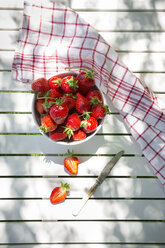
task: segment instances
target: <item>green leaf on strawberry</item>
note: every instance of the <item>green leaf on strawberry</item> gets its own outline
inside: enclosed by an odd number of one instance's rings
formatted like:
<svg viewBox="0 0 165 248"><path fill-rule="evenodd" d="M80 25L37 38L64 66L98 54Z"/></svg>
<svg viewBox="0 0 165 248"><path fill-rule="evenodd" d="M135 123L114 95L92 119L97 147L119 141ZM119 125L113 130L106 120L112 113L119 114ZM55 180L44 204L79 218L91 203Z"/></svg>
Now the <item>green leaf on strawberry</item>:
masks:
<svg viewBox="0 0 165 248"><path fill-rule="evenodd" d="M69 140L71 138L73 134L73 130L72 129L67 127L62 127L64 128L64 132L66 132L68 136Z"/></svg>

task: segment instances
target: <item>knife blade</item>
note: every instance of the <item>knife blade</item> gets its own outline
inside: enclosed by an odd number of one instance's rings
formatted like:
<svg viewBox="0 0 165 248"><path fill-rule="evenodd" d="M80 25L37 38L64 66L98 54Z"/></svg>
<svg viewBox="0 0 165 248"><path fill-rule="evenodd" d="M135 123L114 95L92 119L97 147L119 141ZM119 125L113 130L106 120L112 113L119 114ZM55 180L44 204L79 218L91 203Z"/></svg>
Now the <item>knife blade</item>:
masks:
<svg viewBox="0 0 165 248"><path fill-rule="evenodd" d="M83 198L82 197L81 204L78 210L73 212L72 214L75 216L77 216L80 212L88 200L93 194L99 185L103 183L103 182L109 174L112 169L117 162L124 153L123 149L122 151L118 152L107 164L103 169L100 174L97 178L96 181L93 186L91 186L89 190L88 190Z"/></svg>

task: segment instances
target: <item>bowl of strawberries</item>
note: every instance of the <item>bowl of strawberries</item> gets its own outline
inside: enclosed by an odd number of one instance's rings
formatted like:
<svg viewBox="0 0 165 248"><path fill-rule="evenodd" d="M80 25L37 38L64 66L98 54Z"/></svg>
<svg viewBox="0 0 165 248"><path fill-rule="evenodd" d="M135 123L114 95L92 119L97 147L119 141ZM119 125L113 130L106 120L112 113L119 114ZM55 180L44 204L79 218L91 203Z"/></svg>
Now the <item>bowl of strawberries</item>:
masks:
<svg viewBox="0 0 165 248"><path fill-rule="evenodd" d="M35 122L41 133L50 140L59 144L66 145L74 145L82 143L90 139L98 132L101 127L105 117L109 113L108 106L104 104L104 99L103 95L96 85L94 78L95 73L93 69L82 68L80 72L76 73L73 71L67 71L55 75L48 79L44 78L40 78L31 83L31 87L34 93L34 96L32 106L32 114Z"/></svg>

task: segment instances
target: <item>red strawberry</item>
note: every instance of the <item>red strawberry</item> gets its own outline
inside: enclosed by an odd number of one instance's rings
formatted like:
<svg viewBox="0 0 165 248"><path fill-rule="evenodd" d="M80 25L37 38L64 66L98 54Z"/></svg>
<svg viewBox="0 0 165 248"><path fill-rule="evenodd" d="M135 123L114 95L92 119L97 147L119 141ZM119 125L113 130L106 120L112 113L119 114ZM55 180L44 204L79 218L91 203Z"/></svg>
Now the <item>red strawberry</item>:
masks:
<svg viewBox="0 0 165 248"><path fill-rule="evenodd" d="M56 101L56 99L61 97L61 94L57 91L53 89L50 89L50 90L46 92L46 93L43 97L39 97L39 99L45 99L45 101L43 105L44 108L46 112L49 112L51 107Z"/></svg>
<svg viewBox="0 0 165 248"><path fill-rule="evenodd" d="M32 90L39 92L42 94L49 90L49 86L48 81L44 78L40 78L34 81L33 82L31 86Z"/></svg>
<svg viewBox="0 0 165 248"><path fill-rule="evenodd" d="M95 79L94 81L93 77L95 73L93 69L89 70L85 68L84 67L84 71L80 72L77 76L76 79L78 80L79 92L84 95L88 93L88 92L95 84Z"/></svg>
<svg viewBox="0 0 165 248"><path fill-rule="evenodd" d="M50 111L50 115L54 121L58 124L62 124L65 120L68 115L69 109L67 105L65 104L67 103L63 103L63 98L60 98L56 100L55 104L51 107Z"/></svg>
<svg viewBox="0 0 165 248"><path fill-rule="evenodd" d="M53 98L60 98L61 96L61 95L58 91L54 89L50 89L49 92L50 93L46 96Z"/></svg>
<svg viewBox="0 0 165 248"><path fill-rule="evenodd" d="M61 82L61 88L64 92L69 93L75 93L78 89L78 82L74 76L68 76L64 78L63 78Z"/></svg>
<svg viewBox="0 0 165 248"><path fill-rule="evenodd" d="M109 110L107 105L97 104L93 106L91 110L91 115L96 118L99 119L103 119L104 116L109 113Z"/></svg>
<svg viewBox="0 0 165 248"><path fill-rule="evenodd" d="M92 116L87 119L81 121L81 125L82 129L85 133L89 133L94 131L97 127L98 125L97 120L93 117Z"/></svg>
<svg viewBox="0 0 165 248"><path fill-rule="evenodd" d="M45 103L44 101L43 105L45 112L49 113L50 111L50 107L51 109L52 105L54 105L56 101L55 99L45 99Z"/></svg>
<svg viewBox="0 0 165 248"><path fill-rule="evenodd" d="M69 191L69 185L67 184L63 184L61 181L61 187L55 187L51 193L50 198L51 203L54 204L64 201L67 195L67 191Z"/></svg>
<svg viewBox="0 0 165 248"><path fill-rule="evenodd" d="M73 131L76 131L80 128L81 120L78 114L76 113L74 113L69 116L68 117L66 121L66 126L64 130L64 132L66 132L68 136L69 140L73 134Z"/></svg>
<svg viewBox="0 0 165 248"><path fill-rule="evenodd" d="M72 137L74 141L78 141L82 140L86 138L86 133L84 131L80 130L79 130L75 132L74 133Z"/></svg>
<svg viewBox="0 0 165 248"><path fill-rule="evenodd" d="M45 100L43 99L40 99L36 100L35 104L36 110L39 112L37 113L44 114L45 112L44 108L42 104L43 104Z"/></svg>
<svg viewBox="0 0 165 248"><path fill-rule="evenodd" d="M57 128L57 124L53 121L50 115L46 115L42 118L41 123L40 130L45 133L52 131L53 131Z"/></svg>
<svg viewBox="0 0 165 248"><path fill-rule="evenodd" d="M58 91L59 90L61 85L61 81L62 79L61 78L57 76L55 76L51 77L48 81L49 83L49 87L52 89L54 89Z"/></svg>
<svg viewBox="0 0 165 248"><path fill-rule="evenodd" d="M56 130L54 132L50 133L49 132L49 137L54 140L57 141L65 139L67 136L68 135L64 132L64 128L62 126L58 126Z"/></svg>
<svg viewBox="0 0 165 248"><path fill-rule="evenodd" d="M72 153L68 150L68 152L67 156L64 160L64 167L72 174L77 174L78 172L79 161L77 157L73 156L73 150Z"/></svg>
<svg viewBox="0 0 165 248"><path fill-rule="evenodd" d="M90 101L95 98L99 99L101 102L103 101L102 96L99 90L93 90L89 91L87 95L86 94L86 98L89 100L87 101Z"/></svg>
<svg viewBox="0 0 165 248"><path fill-rule="evenodd" d="M76 109L78 113L83 113L85 111L89 111L90 105L88 100L83 96L79 93L75 94L77 95L76 104Z"/></svg>
<svg viewBox="0 0 165 248"><path fill-rule="evenodd" d="M64 94L63 97L63 103L64 101L67 105L69 109L69 110L73 108L74 106L75 108L76 102L76 98L78 97L72 94L66 93L68 94Z"/></svg>

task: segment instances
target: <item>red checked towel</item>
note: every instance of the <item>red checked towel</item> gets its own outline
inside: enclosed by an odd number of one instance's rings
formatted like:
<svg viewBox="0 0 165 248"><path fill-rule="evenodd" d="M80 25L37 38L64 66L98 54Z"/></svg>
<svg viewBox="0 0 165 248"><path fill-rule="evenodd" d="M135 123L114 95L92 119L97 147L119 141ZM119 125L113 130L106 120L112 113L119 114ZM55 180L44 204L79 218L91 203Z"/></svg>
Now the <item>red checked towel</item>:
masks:
<svg viewBox="0 0 165 248"><path fill-rule="evenodd" d="M142 85L141 81L127 68L119 58L117 54L112 48L98 33L75 12L71 9L59 4L50 2L46 0L35 0L30 3L26 2L24 6L23 21L22 27L19 32L18 42L14 58L12 70L13 79L26 83L31 82L35 79L42 77L48 78L58 72L63 71L66 66L76 66L81 67L94 68L97 73L96 78L96 83L104 93L110 97L114 106L118 109L126 123L129 127L132 134L135 139L139 144L143 153L156 174L165 187L165 115L164 110L159 107L158 100L155 95Z"/></svg>

